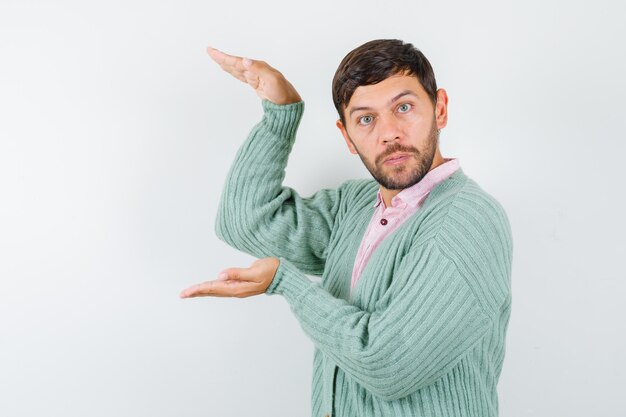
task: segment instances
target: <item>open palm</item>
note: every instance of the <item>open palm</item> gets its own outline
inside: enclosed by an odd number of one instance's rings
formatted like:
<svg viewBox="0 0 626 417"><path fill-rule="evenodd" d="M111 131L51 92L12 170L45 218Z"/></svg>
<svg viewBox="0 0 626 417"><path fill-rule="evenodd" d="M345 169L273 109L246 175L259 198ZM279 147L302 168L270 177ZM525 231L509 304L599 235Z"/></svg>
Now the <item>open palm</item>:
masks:
<svg viewBox="0 0 626 417"><path fill-rule="evenodd" d="M227 54L209 46L207 49L209 55L222 69L241 81L251 86L260 98L265 99L279 105L295 103L301 101L301 98L291 83L280 72L263 61L255 60L250 59Z"/></svg>

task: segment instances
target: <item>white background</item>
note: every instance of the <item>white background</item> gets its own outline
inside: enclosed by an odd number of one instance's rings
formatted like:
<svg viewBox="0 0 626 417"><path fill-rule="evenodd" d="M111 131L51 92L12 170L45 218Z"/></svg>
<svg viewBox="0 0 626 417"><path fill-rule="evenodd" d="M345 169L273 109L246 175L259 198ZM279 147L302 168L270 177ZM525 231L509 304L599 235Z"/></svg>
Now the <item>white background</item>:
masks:
<svg viewBox="0 0 626 417"><path fill-rule="evenodd" d="M513 306L503 373L499 385L501 416L625 416L625 235L624 161L626 73L624 7L620 1L394 1L260 2L160 1L1 1L0 17L0 416L309 416L312 346L282 297L179 300L180 289L211 278L224 267L249 265L254 259L218 241L212 228L219 196L235 152L261 114L260 102L250 89L221 71L204 52L208 44L235 54L266 60L283 72L301 92L307 107L285 181L305 196L348 179L369 176L357 156L350 155L334 124L336 116L331 99L331 80L338 63L349 50L373 38L398 38L414 43L431 60L439 86L448 90L450 120L440 139L444 155L458 157L464 170L500 201L509 215L514 235Z"/></svg>

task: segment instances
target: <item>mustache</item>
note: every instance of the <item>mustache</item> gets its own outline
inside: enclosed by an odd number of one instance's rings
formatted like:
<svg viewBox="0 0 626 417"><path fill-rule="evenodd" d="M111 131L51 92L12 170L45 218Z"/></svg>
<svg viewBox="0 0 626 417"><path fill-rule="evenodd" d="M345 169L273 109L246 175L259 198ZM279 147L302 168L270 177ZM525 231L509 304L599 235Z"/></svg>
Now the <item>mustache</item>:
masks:
<svg viewBox="0 0 626 417"><path fill-rule="evenodd" d="M410 146L404 146L397 143L389 148L383 153L376 158L376 164L380 164L382 162L388 157L393 154L399 152L410 153L418 156L420 153L417 148Z"/></svg>

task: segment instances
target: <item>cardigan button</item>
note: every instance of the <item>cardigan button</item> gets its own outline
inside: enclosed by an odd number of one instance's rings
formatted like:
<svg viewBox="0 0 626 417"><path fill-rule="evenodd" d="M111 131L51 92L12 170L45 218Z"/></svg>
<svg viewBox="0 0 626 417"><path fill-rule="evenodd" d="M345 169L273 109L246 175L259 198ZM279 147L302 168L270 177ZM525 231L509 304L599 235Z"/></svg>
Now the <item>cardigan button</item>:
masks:
<svg viewBox="0 0 626 417"><path fill-rule="evenodd" d="M384 226L385 224L386 226L388 222L386 218L385 220L384 218L380 220L380 223Z"/></svg>

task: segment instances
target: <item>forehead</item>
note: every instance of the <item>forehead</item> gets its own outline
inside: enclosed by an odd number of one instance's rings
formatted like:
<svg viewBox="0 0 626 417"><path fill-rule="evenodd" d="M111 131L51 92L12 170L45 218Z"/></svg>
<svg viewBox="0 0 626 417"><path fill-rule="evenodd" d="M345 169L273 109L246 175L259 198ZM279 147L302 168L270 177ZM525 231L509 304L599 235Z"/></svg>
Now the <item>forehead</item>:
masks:
<svg viewBox="0 0 626 417"><path fill-rule="evenodd" d="M420 99L427 99L427 94L417 78L417 77L410 75L396 74L376 84L360 86L354 92L346 108L348 110L355 107L374 107L387 104L395 97L402 92L409 91L416 95Z"/></svg>

